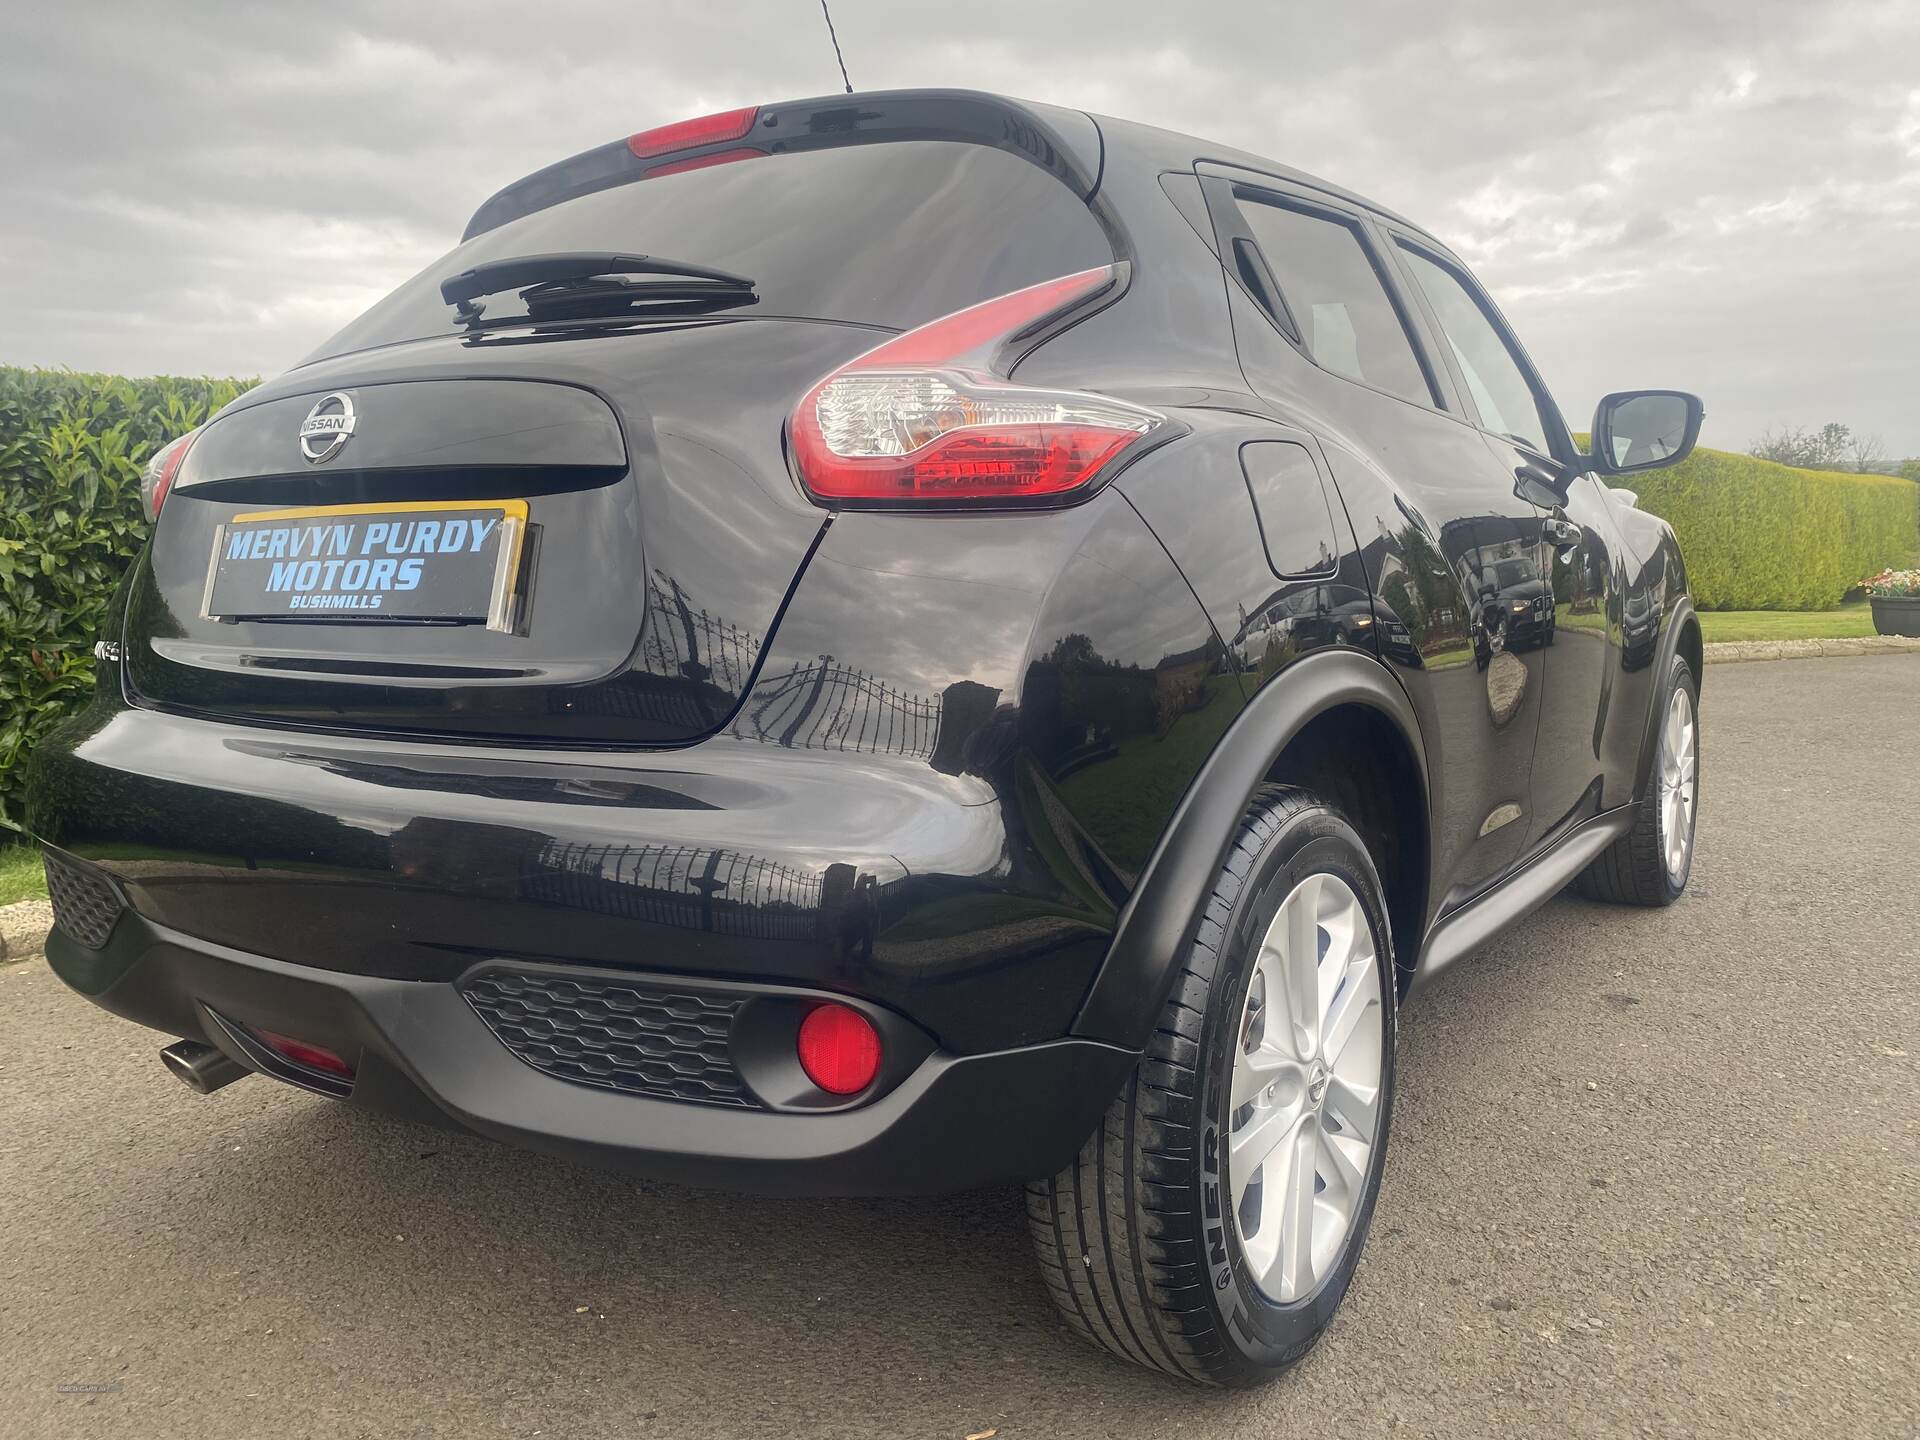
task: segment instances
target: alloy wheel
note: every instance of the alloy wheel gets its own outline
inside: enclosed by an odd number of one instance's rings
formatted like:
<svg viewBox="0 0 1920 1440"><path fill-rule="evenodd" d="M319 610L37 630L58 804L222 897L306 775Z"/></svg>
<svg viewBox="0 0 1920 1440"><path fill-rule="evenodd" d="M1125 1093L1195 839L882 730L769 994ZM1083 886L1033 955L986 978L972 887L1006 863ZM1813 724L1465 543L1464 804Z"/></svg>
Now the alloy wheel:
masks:
<svg viewBox="0 0 1920 1440"><path fill-rule="evenodd" d="M1659 790L1663 855L1670 881L1678 887L1688 874L1697 794L1697 728L1691 696L1684 686L1676 686L1666 714L1662 738Z"/></svg>
<svg viewBox="0 0 1920 1440"><path fill-rule="evenodd" d="M1338 876L1322 872L1303 879L1285 899L1263 937L1242 1013L1231 1081L1227 1171L1242 1247L1256 1286L1272 1302L1292 1304L1312 1295L1336 1262L1362 1204L1380 1125L1385 1035L1377 950L1365 910L1353 889Z"/></svg>

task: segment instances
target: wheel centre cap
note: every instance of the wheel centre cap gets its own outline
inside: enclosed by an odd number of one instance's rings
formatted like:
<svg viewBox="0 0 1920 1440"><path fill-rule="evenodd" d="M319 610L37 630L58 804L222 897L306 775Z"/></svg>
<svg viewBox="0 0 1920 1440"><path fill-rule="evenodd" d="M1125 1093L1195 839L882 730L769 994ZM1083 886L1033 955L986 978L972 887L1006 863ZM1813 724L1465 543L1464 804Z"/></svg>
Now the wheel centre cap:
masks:
<svg viewBox="0 0 1920 1440"><path fill-rule="evenodd" d="M1322 1102L1330 1081L1330 1073L1322 1063L1316 1061L1309 1075L1307 1093L1309 1102L1317 1106Z"/></svg>

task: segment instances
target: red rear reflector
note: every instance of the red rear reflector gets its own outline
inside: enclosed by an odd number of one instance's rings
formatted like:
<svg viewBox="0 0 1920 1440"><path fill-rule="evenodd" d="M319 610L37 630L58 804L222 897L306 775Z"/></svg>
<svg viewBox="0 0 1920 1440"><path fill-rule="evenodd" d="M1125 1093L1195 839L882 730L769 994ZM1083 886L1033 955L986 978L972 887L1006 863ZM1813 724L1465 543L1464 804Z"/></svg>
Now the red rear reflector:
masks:
<svg viewBox="0 0 1920 1440"><path fill-rule="evenodd" d="M635 156L642 159L710 144L742 139L752 128L759 113L755 106L685 120L637 133L628 138L628 147Z"/></svg>
<svg viewBox="0 0 1920 1440"><path fill-rule="evenodd" d="M804 1018L798 1031L797 1050L801 1067L809 1079L822 1090L835 1095L853 1095L865 1089L877 1075L881 1057L881 1041L870 1020L850 1006L828 1002L811 1010Z"/></svg>
<svg viewBox="0 0 1920 1440"><path fill-rule="evenodd" d="M317 1072L349 1080L354 1077L353 1068L339 1055L328 1049L273 1032L256 1029L253 1033L273 1051L292 1063Z"/></svg>
<svg viewBox="0 0 1920 1440"><path fill-rule="evenodd" d="M802 483L816 500L879 504L952 500L1046 500L1079 492L1112 460L1165 421L1158 413L1097 394L1018 384L1005 379L1001 351L1007 342L1100 293L1117 278L1109 266L1042 283L957 312L887 342L823 378L802 398L789 423Z"/></svg>
<svg viewBox="0 0 1920 1440"><path fill-rule="evenodd" d="M766 156L767 152L758 148L742 147L663 163L643 171L642 179L653 178L707 168L736 161Z"/></svg>

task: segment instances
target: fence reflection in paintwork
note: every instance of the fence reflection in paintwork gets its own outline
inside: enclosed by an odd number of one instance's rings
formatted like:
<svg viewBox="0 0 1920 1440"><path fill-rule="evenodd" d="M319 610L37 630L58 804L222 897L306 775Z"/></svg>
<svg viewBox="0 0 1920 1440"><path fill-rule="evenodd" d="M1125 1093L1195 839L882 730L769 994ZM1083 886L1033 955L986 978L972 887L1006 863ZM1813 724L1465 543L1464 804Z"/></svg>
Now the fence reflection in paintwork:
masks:
<svg viewBox="0 0 1920 1440"><path fill-rule="evenodd" d="M931 758L939 744L942 708L940 700L895 689L863 671L833 665L833 656L821 655L815 663L797 664L783 675L763 676L731 729L737 737L788 747Z"/></svg>
<svg viewBox="0 0 1920 1440"><path fill-rule="evenodd" d="M641 647L642 670L655 675L710 681L722 693L736 696L745 692L760 648L760 639L750 632L703 609L695 609L677 580L656 569L650 578L647 621Z"/></svg>
<svg viewBox="0 0 1920 1440"><path fill-rule="evenodd" d="M823 885L819 874L725 848L665 845L551 843L537 851L526 886L533 899L669 927L776 940L814 938L819 923Z"/></svg>

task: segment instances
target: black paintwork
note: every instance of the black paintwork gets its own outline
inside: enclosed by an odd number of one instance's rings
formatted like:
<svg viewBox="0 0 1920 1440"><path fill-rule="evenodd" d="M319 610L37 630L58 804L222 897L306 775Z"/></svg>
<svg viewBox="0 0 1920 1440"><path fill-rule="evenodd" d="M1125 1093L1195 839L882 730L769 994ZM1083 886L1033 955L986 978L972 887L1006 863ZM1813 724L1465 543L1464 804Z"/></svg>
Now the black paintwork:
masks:
<svg viewBox="0 0 1920 1440"><path fill-rule="evenodd" d="M346 344L237 401L198 441L129 594L122 665L103 664L96 704L37 753L27 818L38 835L109 873L135 911L97 957L60 942L55 960L108 1007L184 1033L205 1032L194 1005L217 989L243 1022L293 1016L275 985L294 986L322 1011L440 996L477 960L512 959L847 993L908 1018L936 1047L926 1066L870 1105L904 1127L958 1057L1141 1045L1252 787L1284 765L1290 741L1331 710L1373 716L1394 747L1413 873L1394 910L1401 966L1415 969L1427 935L1479 936L1614 826L1647 771L1656 655L1699 642L1671 529L1611 495L1554 411L1545 455L1483 430L1395 240L1444 253L1424 232L1312 177L1165 132L978 97L905 94L782 106L781 123L858 108L871 133L994 144L1084 197L1125 270L1125 293L1023 356L1013 378L1111 394L1159 410L1178 426L1075 507L1004 514L827 513L805 499L783 457L784 415L811 381L892 332L835 315L613 323ZM540 535L529 623L514 636L467 627L227 624L197 614L211 527L225 516L277 503L530 496ZM1359 226L1421 352L1435 401L1417 404L1320 369L1288 333L1270 272L1223 209L1260 190L1311 200ZM399 1021L355 1034L387 1058L355 1098L447 1113L482 1132L661 1168L699 1140L658 1101L607 1131L608 1104L489 1052L445 1085L395 1078L452 1042ZM339 389L366 415L350 470L305 467L293 434L312 401ZM800 1187L795 1167L760 1167L737 1152L687 1173ZM898 1188L883 1171L911 1146L807 1186ZM475 1095L539 1082L540 1103L505 1117ZM1020 1072L1108 1088L1124 1066ZM1522 560L1534 578L1487 587L1494 558ZM1052 1130L1011 1164L1028 1172L1060 1146ZM1048 1124L1092 1123L1080 1096ZM1009 1174L1007 1155L981 1154L977 1174Z"/></svg>
<svg viewBox="0 0 1920 1440"><path fill-rule="evenodd" d="M127 681L131 698L165 706L335 730L414 731L567 742L666 743L712 732L736 706L795 575L826 523L786 476L780 432L794 392L877 341L877 331L838 324L758 320L588 332L541 345L538 364L507 335L418 341L306 365L244 397L191 448L134 590ZM530 578L530 619L519 636L468 628L202 621L201 588L215 524L278 502L302 505L530 495L538 543ZM361 428L340 457L354 469L309 468L297 456L299 421L319 397L338 390L353 397ZM445 390L453 399L422 407L415 396Z"/></svg>

